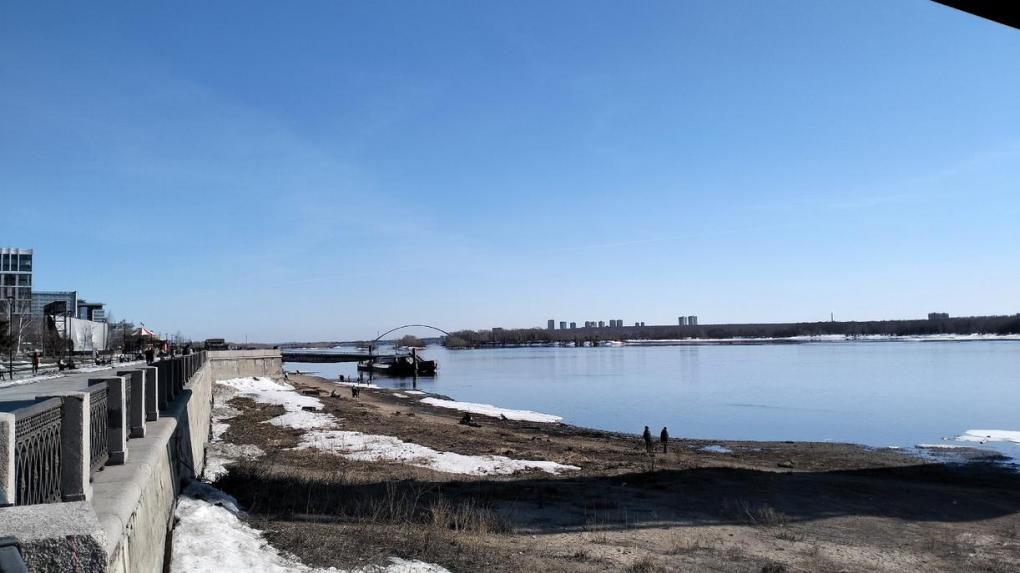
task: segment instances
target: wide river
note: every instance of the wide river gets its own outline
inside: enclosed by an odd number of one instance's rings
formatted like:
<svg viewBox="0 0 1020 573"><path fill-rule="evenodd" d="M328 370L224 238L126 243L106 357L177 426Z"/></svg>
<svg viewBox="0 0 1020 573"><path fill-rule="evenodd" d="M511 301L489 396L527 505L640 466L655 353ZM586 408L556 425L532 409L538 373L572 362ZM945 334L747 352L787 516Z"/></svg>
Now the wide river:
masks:
<svg viewBox="0 0 1020 573"><path fill-rule="evenodd" d="M968 341L964 342L888 341L884 342L817 342L797 344L650 346L579 348L540 347L468 350L449 350L432 345L421 354L440 363L438 377L418 379L418 388L460 400L556 414L572 424L638 434L647 424L656 432L667 425L671 435L707 439L840 441L870 445L911 447L920 444L955 444L952 439L970 429L1020 430L1020 341ZM356 364L286 364L288 370L314 371L325 377L356 375ZM1020 458L1020 445L1006 441L986 444L1014 458ZM384 387L409 388L412 380L375 377L374 382Z"/></svg>

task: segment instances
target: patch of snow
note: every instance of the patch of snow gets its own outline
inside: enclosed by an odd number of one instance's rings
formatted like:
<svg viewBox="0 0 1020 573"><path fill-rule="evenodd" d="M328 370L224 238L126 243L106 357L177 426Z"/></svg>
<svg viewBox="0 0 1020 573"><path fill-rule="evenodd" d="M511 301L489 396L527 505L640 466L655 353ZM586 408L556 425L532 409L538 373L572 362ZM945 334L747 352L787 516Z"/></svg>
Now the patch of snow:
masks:
<svg viewBox="0 0 1020 573"><path fill-rule="evenodd" d="M392 436L372 435L349 431L307 431L297 449L314 449L334 453L355 461L374 461L397 462L447 473L474 475L510 474L520 471L539 470L554 474L570 470L579 470L579 467L544 461L517 460L501 456L483 455L477 456L438 451L418 444L406 442Z"/></svg>
<svg viewBox="0 0 1020 573"><path fill-rule="evenodd" d="M315 429L328 428L335 425L336 420L332 415L324 413L300 410L288 412L269 420L271 424L284 427L288 427L296 429Z"/></svg>
<svg viewBox="0 0 1020 573"><path fill-rule="evenodd" d="M113 369L130 369L136 367L146 365L144 360L100 366L93 366L68 370L62 373L58 372L52 372L11 380L0 381L0 388L5 388L30 384L42 381L50 380L80 373L90 373ZM4 369L6 373L6 365Z"/></svg>
<svg viewBox="0 0 1020 573"><path fill-rule="evenodd" d="M135 361L99 366L93 366L81 368L76 368L67 372L71 374L78 373L86 373L95 372L112 369L128 369L139 366L145 366L146 362L143 360Z"/></svg>
<svg viewBox="0 0 1020 573"><path fill-rule="evenodd" d="M724 454L728 454L732 453L732 450L724 446L720 445L708 445L699 449L706 452Z"/></svg>
<svg viewBox="0 0 1020 573"><path fill-rule="evenodd" d="M212 483L228 473L227 465L241 460L254 460L261 457L266 453L256 445L241 445L223 442L208 443L206 449L206 460L202 478Z"/></svg>
<svg viewBox="0 0 1020 573"><path fill-rule="evenodd" d="M918 444L914 447L921 449L973 449L973 446L966 445L950 444Z"/></svg>
<svg viewBox="0 0 1020 573"><path fill-rule="evenodd" d="M1010 442L1020 444L1020 431L999 430L971 429L956 438L956 440L982 443L987 442Z"/></svg>
<svg viewBox="0 0 1020 573"><path fill-rule="evenodd" d="M287 413L269 420L270 424L298 429L326 428L334 425L337 419L325 413L305 411L305 407L320 409L324 406L318 398L297 393L293 386L264 377L248 377L223 380L217 380L217 384L234 390L239 395L250 398L260 403L283 406Z"/></svg>
<svg viewBox="0 0 1020 573"><path fill-rule="evenodd" d="M229 428L229 420L241 413L226 403L238 392L231 388L226 386L213 386L213 406L211 414L211 441L206 447L206 461L202 477L209 482L214 481L228 473L227 465L240 460L253 460L265 455L261 449L253 445L241 445L223 442L223 436Z"/></svg>
<svg viewBox="0 0 1020 573"><path fill-rule="evenodd" d="M427 393L422 391L416 390L406 390L405 393L411 395L424 395Z"/></svg>
<svg viewBox="0 0 1020 573"><path fill-rule="evenodd" d="M395 392L391 394L392 396L400 398L407 398L409 397L405 394Z"/></svg>
<svg viewBox="0 0 1020 573"><path fill-rule="evenodd" d="M561 421L563 417L530 411L506 409L487 404L454 401L430 397L421 399L421 402L437 407L454 409L475 414L497 417L504 416L509 419L516 420L537 422L552 423Z"/></svg>
<svg viewBox="0 0 1020 573"><path fill-rule="evenodd" d="M257 571L263 573L345 573L337 568L315 568L305 565L292 556L275 549L263 537L261 532L249 526L239 518L240 512L234 499L207 485L188 487L179 500L175 514L178 520L173 532L173 546L170 567L171 573L195 573L231 571ZM450 573L444 567L423 562L391 558L388 565L361 568L348 573Z"/></svg>

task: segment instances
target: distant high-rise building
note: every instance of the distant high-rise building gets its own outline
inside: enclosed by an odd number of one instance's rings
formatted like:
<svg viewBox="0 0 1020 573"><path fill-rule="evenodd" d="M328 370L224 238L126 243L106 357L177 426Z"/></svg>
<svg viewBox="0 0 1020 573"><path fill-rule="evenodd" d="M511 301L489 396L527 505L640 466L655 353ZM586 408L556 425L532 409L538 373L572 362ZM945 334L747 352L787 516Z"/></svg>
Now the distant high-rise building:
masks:
<svg viewBox="0 0 1020 573"><path fill-rule="evenodd" d="M77 308L78 319L106 323L106 318L105 303L99 303L89 302L84 299L78 299Z"/></svg>
<svg viewBox="0 0 1020 573"><path fill-rule="evenodd" d="M696 326L698 323L698 317L695 315L691 315L687 317L687 321L688 325L692 326Z"/></svg>
<svg viewBox="0 0 1020 573"><path fill-rule="evenodd" d="M645 322L643 321L641 321L640 326L643 327L645 326Z"/></svg>
<svg viewBox="0 0 1020 573"><path fill-rule="evenodd" d="M598 327L600 328L604 328L605 326L605 322L603 321L598 321Z"/></svg>
<svg viewBox="0 0 1020 573"><path fill-rule="evenodd" d="M576 322L570 322L570 329L577 329Z"/></svg>
<svg viewBox="0 0 1020 573"><path fill-rule="evenodd" d="M555 328L555 320L550 318L547 322L547 326L548 330L554 330Z"/></svg>
<svg viewBox="0 0 1020 573"><path fill-rule="evenodd" d="M679 316L678 319L678 325L682 326L686 326L687 324L687 317L685 316Z"/></svg>
<svg viewBox="0 0 1020 573"><path fill-rule="evenodd" d="M21 317L27 318L31 314L33 253L32 249L0 248L0 310L6 315L10 303L10 312L16 325Z"/></svg>
<svg viewBox="0 0 1020 573"><path fill-rule="evenodd" d="M77 317L78 300L76 291L34 291L32 297L31 312L34 317L39 317L43 316L45 307L55 302L63 303L64 312L70 313L73 317Z"/></svg>
<svg viewBox="0 0 1020 573"><path fill-rule="evenodd" d="M944 313L934 312L928 314L928 320L932 320L947 319L949 318L949 313Z"/></svg>
<svg viewBox="0 0 1020 573"><path fill-rule="evenodd" d="M635 321L634 326L637 327L641 326L641 323L640 322L636 322Z"/></svg>
<svg viewBox="0 0 1020 573"><path fill-rule="evenodd" d="M562 330L566 329L567 325L568 324L564 321L560 321L559 324L559 328Z"/></svg>

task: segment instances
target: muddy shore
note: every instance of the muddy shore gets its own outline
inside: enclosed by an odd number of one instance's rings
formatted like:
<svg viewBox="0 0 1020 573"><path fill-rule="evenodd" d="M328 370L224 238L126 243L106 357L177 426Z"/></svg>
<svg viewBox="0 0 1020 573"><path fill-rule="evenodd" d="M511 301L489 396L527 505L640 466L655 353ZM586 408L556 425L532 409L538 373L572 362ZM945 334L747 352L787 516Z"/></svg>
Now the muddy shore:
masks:
<svg viewBox="0 0 1020 573"><path fill-rule="evenodd" d="M400 391L364 388L356 399L349 389L318 377L291 375L290 382L301 393L316 396L344 430L394 437L443 452L555 462L580 468L555 474L539 471L480 476L441 472L404 463L353 460L326 452L296 448L304 431L265 423L284 409L238 396L230 402L239 412L222 438L232 444L256 446L267 453L257 461L237 463L217 484L248 508L248 519L273 544L313 566L364 567L392 555L436 563L454 571L759 571L768 566L777 571L1020 571L1020 475L991 462L947 463L849 444L670 439L667 453L647 454L639 437L560 424L519 421L474 415L478 427L459 425L459 411L429 406Z"/></svg>

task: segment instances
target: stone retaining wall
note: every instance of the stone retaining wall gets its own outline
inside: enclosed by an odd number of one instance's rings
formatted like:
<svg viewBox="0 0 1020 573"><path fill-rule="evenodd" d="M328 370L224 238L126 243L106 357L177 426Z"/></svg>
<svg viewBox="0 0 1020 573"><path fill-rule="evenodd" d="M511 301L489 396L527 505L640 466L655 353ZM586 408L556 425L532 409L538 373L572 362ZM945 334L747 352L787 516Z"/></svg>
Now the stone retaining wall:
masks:
<svg viewBox="0 0 1020 573"><path fill-rule="evenodd" d="M279 350L234 350L209 352L213 379L218 380L251 376L282 377L282 360Z"/></svg>
<svg viewBox="0 0 1020 573"><path fill-rule="evenodd" d="M179 395L153 420L147 420L143 437L129 439L124 464L107 466L93 476L89 495L86 501L0 508L0 536L11 535L18 539L22 555L31 571L63 571L67 570L159 573L165 568L167 537L172 531L176 497L188 481L202 472L205 461L205 448L210 435L213 380L244 376L282 376L282 362L278 351L212 351L205 364L194 373Z"/></svg>

